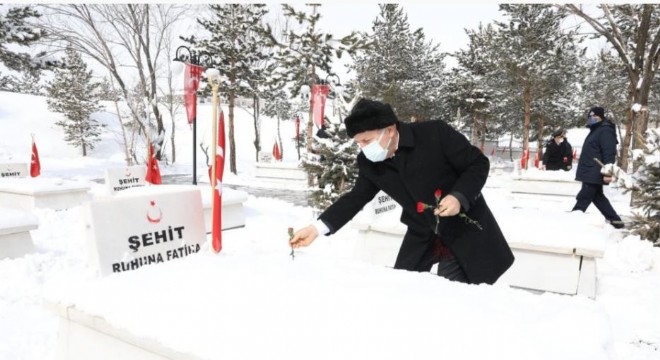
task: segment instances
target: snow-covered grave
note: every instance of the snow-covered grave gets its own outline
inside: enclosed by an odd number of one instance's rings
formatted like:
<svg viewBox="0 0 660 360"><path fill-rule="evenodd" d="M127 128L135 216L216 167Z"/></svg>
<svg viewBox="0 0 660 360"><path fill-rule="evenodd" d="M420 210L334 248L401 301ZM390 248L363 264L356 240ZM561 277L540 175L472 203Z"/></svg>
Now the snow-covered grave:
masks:
<svg viewBox="0 0 660 360"><path fill-rule="evenodd" d="M275 182L282 182L287 183L290 185L294 185L307 186L307 175L303 168L300 167L298 162L286 162L276 161L272 162L264 161L255 163L255 171L254 176L259 179ZM269 158L260 153L260 160L266 160Z"/></svg>
<svg viewBox="0 0 660 360"><path fill-rule="evenodd" d="M82 182L57 178L42 177L32 178L4 178L0 179L0 202L3 206L30 211L36 208L45 208L57 210L61 210L71 208L82 204L88 200L90 187L86 184Z"/></svg>
<svg viewBox="0 0 660 360"><path fill-rule="evenodd" d="M576 196L581 187L581 183L575 180L575 168L570 171L565 171L561 170L555 171L542 171L535 168L531 168L521 171L518 175L514 175L511 185L511 193L540 195L563 196Z"/></svg>
<svg viewBox="0 0 660 360"><path fill-rule="evenodd" d="M27 164L23 163L0 163L0 178L22 178L28 176L28 168Z"/></svg>
<svg viewBox="0 0 660 360"><path fill-rule="evenodd" d="M200 189L191 185L160 185L154 186L131 188L108 196L97 195L86 206L88 241L87 247L89 263L102 275L134 270L143 266L161 263L193 254L199 251L201 245L206 239Z"/></svg>
<svg viewBox="0 0 660 360"><path fill-rule="evenodd" d="M51 297L52 309L61 316L56 353L58 359L78 360L133 359L165 360L234 359L404 359L425 358L440 351L448 358L479 359L489 352L502 359L606 359L611 347L611 331L602 308L592 301L556 296L537 296L501 286L467 286L441 279L434 275L383 268L348 260L341 260L300 252L294 261L287 257L258 256L235 253L216 256L204 251L189 257L60 289L61 298ZM588 341L579 334L589 334ZM479 346L474 346L474 339L479 339Z"/></svg>
<svg viewBox="0 0 660 360"><path fill-rule="evenodd" d="M223 230L233 229L245 226L245 221L244 204L247 200L247 193L240 190L236 190L223 186L222 191L222 200L221 225ZM199 185L202 196L202 202L206 233L210 233L212 225L212 192L210 186Z"/></svg>
<svg viewBox="0 0 660 360"><path fill-rule="evenodd" d="M514 287L567 294L581 294L594 298L596 294L596 259L602 258L605 246L604 241L607 237L606 229L589 214L577 214L556 210L557 214L552 217L554 223L550 223L544 212L537 209L520 209L512 208L506 216L496 218L516 258L514 265L498 280ZM351 221L351 226L359 231L359 238L356 245L356 257L372 264L392 267L407 228L400 221L400 208L397 204L395 210L376 214L375 210L380 205L378 196ZM535 224L539 231L530 235L528 224Z"/></svg>
<svg viewBox="0 0 660 360"><path fill-rule="evenodd" d="M15 209L0 207L0 259L11 258L18 258L33 251L34 247L30 231L38 228L39 222L37 216L29 212Z"/></svg>
<svg viewBox="0 0 660 360"><path fill-rule="evenodd" d="M137 165L135 166L106 168L105 173L105 184L109 192L115 192L135 187L146 186L145 176L146 178L146 167L142 165Z"/></svg>

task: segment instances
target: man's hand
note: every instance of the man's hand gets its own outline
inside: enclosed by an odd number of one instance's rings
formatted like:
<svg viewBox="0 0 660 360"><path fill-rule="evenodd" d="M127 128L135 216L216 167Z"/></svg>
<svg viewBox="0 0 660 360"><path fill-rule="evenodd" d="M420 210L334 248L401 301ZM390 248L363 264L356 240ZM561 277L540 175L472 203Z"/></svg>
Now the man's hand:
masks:
<svg viewBox="0 0 660 360"><path fill-rule="evenodd" d="M604 184L608 184L609 185L613 179L611 176L604 176L603 178L603 182Z"/></svg>
<svg viewBox="0 0 660 360"><path fill-rule="evenodd" d="M319 235L318 231L314 225L310 225L295 232L293 236L289 241L291 247L295 249L296 248L305 247L310 245L315 239Z"/></svg>
<svg viewBox="0 0 660 360"><path fill-rule="evenodd" d="M452 195L448 195L442 199L438 205L436 209L434 209L434 215L438 215L444 217L453 216L459 213L460 209L460 202L457 198Z"/></svg>

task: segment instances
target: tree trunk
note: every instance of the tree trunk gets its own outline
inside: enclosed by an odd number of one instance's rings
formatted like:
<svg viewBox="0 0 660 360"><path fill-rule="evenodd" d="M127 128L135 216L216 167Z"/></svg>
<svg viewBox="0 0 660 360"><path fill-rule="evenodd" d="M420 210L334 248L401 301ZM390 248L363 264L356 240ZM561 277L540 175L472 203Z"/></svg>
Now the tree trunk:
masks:
<svg viewBox="0 0 660 360"><path fill-rule="evenodd" d="M234 117L235 97L235 93L232 91L230 91L229 96L229 110L228 108L229 114L229 133L230 155L230 170L233 174L237 174L236 159L235 149L236 149L235 143L234 126ZM214 121L218 121L215 118Z"/></svg>
<svg viewBox="0 0 660 360"><path fill-rule="evenodd" d="M307 125L306 144L306 149L308 154L312 154L313 125L313 102L312 89L315 84L315 67L316 66L312 65L310 77L310 101L308 121ZM314 177L312 173L308 173L308 186L312 187L314 183Z"/></svg>
<svg viewBox="0 0 660 360"><path fill-rule="evenodd" d="M476 112L473 115L473 122L472 126L470 139L472 144L476 146L478 143L479 136L478 135L478 127L479 129L478 122L478 116Z"/></svg>
<svg viewBox="0 0 660 360"><path fill-rule="evenodd" d="M261 149L260 144L260 125L259 127L260 108L259 97L255 95L253 97L253 109L254 107L253 117L255 136L254 144L256 152L255 154L257 163L259 160L259 153Z"/></svg>
<svg viewBox="0 0 660 360"><path fill-rule="evenodd" d="M544 126L544 120L545 120L544 116L539 116L538 127L537 151L537 155L539 160L543 158L543 152Z"/></svg>
<svg viewBox="0 0 660 360"><path fill-rule="evenodd" d="M532 98L531 89L528 83L523 84L524 102L524 116L523 139L523 155L524 151L529 149L529 136L531 120L531 106ZM527 168L527 164L525 164L525 168Z"/></svg>

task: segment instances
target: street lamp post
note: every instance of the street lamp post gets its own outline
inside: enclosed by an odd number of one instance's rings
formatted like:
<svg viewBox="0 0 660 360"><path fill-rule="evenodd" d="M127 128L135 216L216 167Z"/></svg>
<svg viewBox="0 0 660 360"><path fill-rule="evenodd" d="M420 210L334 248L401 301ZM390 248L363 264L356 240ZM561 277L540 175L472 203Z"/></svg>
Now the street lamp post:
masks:
<svg viewBox="0 0 660 360"><path fill-rule="evenodd" d="M207 67L210 60L209 56L205 54L200 54L196 51L182 45L176 49L174 61L197 66ZM197 186L197 173L196 169L197 161L196 151L197 145L197 141L196 137L197 133L197 125L196 112L195 117L192 122L193 131L192 152L193 156L192 175L192 184ZM193 91L197 91L197 87L195 87ZM196 96L194 101L196 102ZM196 110L196 103L195 107Z"/></svg>

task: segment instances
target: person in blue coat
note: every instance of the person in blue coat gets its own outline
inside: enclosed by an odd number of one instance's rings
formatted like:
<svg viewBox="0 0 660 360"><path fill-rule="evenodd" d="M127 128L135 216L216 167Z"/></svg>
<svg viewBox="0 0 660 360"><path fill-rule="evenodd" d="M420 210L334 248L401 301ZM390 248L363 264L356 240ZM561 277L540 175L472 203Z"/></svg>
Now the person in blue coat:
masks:
<svg viewBox="0 0 660 360"><path fill-rule="evenodd" d="M624 224L603 192L603 185L607 185L612 181L612 177L601 174L601 166L594 158L605 164L615 163L617 142L615 126L604 115L604 109L600 107L592 107L589 113L586 126L591 130L584 141L576 172L576 180L582 182L582 187L576 197L577 202L572 209L584 212L592 202L614 228L623 228Z"/></svg>
<svg viewBox="0 0 660 360"><path fill-rule="evenodd" d="M476 284L483 283L493 284L514 262L513 254L481 192L489 174L489 160L478 148L470 144L466 137L441 120L434 120L411 123L400 122L389 104L362 98L344 120L347 133L362 149L357 157L358 177L353 188L320 214L316 222L295 232L290 241L291 247L296 248L310 245L318 235L330 235L342 228L381 190L392 197L403 208L400 221L408 227L393 268L414 271L429 271L433 264L438 264L438 275L453 281Z"/></svg>

